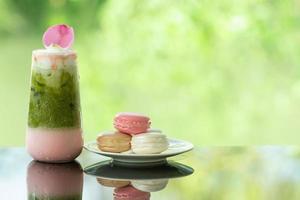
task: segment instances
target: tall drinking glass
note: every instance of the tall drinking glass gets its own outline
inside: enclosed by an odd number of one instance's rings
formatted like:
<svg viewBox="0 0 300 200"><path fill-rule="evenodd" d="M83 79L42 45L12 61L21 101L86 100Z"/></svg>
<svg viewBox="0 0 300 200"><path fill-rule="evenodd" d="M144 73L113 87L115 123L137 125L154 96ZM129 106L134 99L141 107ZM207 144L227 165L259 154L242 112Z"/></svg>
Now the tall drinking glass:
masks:
<svg viewBox="0 0 300 200"><path fill-rule="evenodd" d="M76 53L70 49L52 48L34 50L32 54L31 82L28 121L28 127L26 139L27 149L30 155L36 160L47 162L67 162L75 159L81 153L83 142L82 136L80 103L79 94L79 87L76 60Z"/></svg>

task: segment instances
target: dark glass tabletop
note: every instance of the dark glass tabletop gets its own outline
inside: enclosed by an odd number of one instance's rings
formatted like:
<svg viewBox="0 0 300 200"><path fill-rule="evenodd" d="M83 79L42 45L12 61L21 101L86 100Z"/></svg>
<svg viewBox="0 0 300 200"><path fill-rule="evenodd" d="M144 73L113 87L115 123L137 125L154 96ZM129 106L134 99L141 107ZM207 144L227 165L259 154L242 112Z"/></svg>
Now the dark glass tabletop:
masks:
<svg viewBox="0 0 300 200"><path fill-rule="evenodd" d="M245 199L253 200L270 199L274 200L285 199L300 199L300 148L293 146L262 146L260 147L208 147L196 148L190 152L170 158L169 163L164 165L148 168L126 168L110 162L108 158L93 154L84 150L76 162L64 164L49 164L33 161L23 148L0 148L0 183L1 199L15 200L22 199L54 199L81 199L85 200L102 199L114 199L113 193L117 199L125 199L126 195L131 195L126 199L133 199L137 197L163 200L167 199L178 200L185 199L226 200Z"/></svg>

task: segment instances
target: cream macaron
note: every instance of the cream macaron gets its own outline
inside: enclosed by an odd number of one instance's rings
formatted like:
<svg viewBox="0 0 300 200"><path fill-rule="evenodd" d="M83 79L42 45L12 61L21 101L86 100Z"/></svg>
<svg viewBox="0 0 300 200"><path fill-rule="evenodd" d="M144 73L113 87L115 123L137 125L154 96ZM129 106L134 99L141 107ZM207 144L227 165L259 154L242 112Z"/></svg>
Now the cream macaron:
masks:
<svg viewBox="0 0 300 200"><path fill-rule="evenodd" d="M153 131L149 130L149 131L145 133L141 133L137 135L134 135L132 136L131 145L132 152L136 154L157 154L162 152L168 149L168 141L166 136L160 132L156 131Z"/></svg>

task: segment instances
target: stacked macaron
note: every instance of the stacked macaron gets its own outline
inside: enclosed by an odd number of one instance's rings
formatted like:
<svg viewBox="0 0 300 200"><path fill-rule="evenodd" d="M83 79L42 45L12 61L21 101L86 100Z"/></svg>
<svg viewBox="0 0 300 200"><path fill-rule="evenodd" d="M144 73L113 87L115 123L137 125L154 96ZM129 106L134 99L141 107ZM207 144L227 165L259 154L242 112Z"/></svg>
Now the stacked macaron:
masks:
<svg viewBox="0 0 300 200"><path fill-rule="evenodd" d="M125 152L131 149L133 153L138 154L158 154L168 149L168 141L166 136L162 132L158 130L154 130L150 129L150 118L146 116L140 114L134 113L118 113L114 119L114 126L117 131L113 132L106 132L103 134L99 135L97 139L98 147L102 151L118 153Z"/></svg>

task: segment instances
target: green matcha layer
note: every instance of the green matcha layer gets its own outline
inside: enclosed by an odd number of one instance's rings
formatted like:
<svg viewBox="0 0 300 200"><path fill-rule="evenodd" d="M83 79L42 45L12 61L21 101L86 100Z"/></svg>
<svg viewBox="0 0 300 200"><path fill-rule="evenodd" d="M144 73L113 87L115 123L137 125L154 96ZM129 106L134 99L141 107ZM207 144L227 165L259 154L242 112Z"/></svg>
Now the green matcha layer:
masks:
<svg viewBox="0 0 300 200"><path fill-rule="evenodd" d="M33 193L28 195L28 200L80 200L82 199L82 195L81 194L75 195L58 196L52 196L48 195L50 196L37 195Z"/></svg>
<svg viewBox="0 0 300 200"><path fill-rule="evenodd" d="M33 70L32 72L31 85L30 102L29 107L28 126L32 128L42 127L47 128L59 128L80 127L80 107L78 86L77 77L71 73L67 71L62 69L58 69L58 70L51 72L46 73Z"/></svg>

